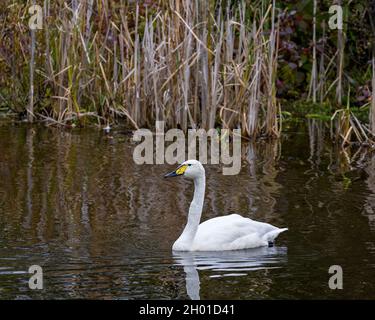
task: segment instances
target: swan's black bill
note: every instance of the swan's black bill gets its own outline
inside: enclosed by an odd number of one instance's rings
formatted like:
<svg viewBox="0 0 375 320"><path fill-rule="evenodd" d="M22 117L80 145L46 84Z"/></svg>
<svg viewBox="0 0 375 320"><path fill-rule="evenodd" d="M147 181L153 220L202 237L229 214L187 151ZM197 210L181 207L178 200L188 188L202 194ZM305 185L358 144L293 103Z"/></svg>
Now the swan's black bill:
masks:
<svg viewBox="0 0 375 320"><path fill-rule="evenodd" d="M174 172L166 173L168 174L164 175L164 178L173 177L177 176L179 175L175 172L177 171L172 171Z"/></svg>

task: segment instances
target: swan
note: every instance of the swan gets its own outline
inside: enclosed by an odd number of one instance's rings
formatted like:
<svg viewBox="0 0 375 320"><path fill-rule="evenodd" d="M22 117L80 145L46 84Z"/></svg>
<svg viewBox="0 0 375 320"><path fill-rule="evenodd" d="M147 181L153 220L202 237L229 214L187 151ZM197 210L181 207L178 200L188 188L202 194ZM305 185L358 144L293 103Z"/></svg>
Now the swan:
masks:
<svg viewBox="0 0 375 320"><path fill-rule="evenodd" d="M205 171L203 166L198 160L187 160L180 165L176 170L165 175L165 178L180 176L186 177L194 182L194 196L190 205L187 223L181 235L174 243L172 249L174 251L214 251L235 250L253 248L265 246L273 246L274 239L282 232L289 230L286 228L279 228L267 223L260 222L234 214L212 218L200 224L200 221L203 207L205 190Z"/></svg>

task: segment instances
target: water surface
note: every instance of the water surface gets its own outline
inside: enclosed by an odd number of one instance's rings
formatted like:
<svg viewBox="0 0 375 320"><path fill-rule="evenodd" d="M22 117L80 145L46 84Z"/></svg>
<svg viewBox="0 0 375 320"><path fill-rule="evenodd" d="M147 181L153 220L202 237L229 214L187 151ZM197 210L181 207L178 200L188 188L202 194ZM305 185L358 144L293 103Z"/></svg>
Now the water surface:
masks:
<svg viewBox="0 0 375 320"><path fill-rule="evenodd" d="M192 183L181 178L166 180L161 177L174 166L164 165L136 165L132 158L133 144L128 134L118 129L107 135L97 129L67 130L6 124L0 125L0 299L64 298L117 299L185 299L343 298L375 299L375 156L363 149L343 150L325 139L321 124L309 122L308 126L284 134L279 141L248 143L242 145L243 158L241 172L235 176L223 176L220 166L206 165L207 186L203 220L228 213L235 213L290 229L278 237L275 247L233 252L205 253L171 253L171 246L184 227L189 203L192 197ZM344 290L330 290L328 286L328 270L331 265L341 265L344 272ZM44 289L39 291L30 290L28 268L34 264L42 265L44 272Z"/></svg>

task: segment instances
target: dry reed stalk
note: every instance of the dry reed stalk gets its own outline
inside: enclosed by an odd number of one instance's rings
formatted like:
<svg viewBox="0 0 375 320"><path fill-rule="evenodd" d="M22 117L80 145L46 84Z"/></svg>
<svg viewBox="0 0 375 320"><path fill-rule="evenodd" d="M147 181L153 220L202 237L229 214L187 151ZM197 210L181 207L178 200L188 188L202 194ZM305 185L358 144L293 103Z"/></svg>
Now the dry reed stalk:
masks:
<svg viewBox="0 0 375 320"><path fill-rule="evenodd" d="M370 133L371 131L373 137L375 137L375 23L374 19L375 9L375 4L374 2L370 3L372 4L369 9L369 15L372 34L371 32L371 36L372 64L372 86L371 84L372 89L372 93L370 110L369 115L369 121Z"/></svg>
<svg viewBox="0 0 375 320"><path fill-rule="evenodd" d="M268 85L267 108L267 112L266 127L265 131L268 136L278 136L279 134L277 127L277 110L276 103L275 84L275 80L277 64L277 45L276 43L277 31L275 27L275 8L276 10L275 0L272 0L271 31L268 51L269 49L268 74Z"/></svg>
<svg viewBox="0 0 375 320"><path fill-rule="evenodd" d="M342 82L343 78L343 74L344 54L344 49L345 43L343 30L338 28L337 33L337 50L338 54L337 63L337 79L336 95L337 103L340 107L342 104L342 96L343 86ZM338 0L338 5L342 7L342 0Z"/></svg>
<svg viewBox="0 0 375 320"><path fill-rule="evenodd" d="M258 127L258 116L260 101L260 83L262 59L262 54L259 36L259 33L256 32L256 23L254 20L253 27L253 39L255 48L255 67L252 71L252 81L249 87L250 89L250 93L248 110L247 121L247 134L252 137L257 135Z"/></svg>
<svg viewBox="0 0 375 320"><path fill-rule="evenodd" d="M27 118L28 122L32 123L34 119L34 83L35 61L35 55L36 37L35 33L36 33L35 29L31 29L30 31L31 35L30 52L30 61L29 65L30 73L29 84L30 88L29 93L29 103L27 107ZM33 0L32 3L34 5L36 4L35 0Z"/></svg>
<svg viewBox="0 0 375 320"><path fill-rule="evenodd" d="M373 49L372 60L372 96L370 114L370 129L373 136L375 136L375 48Z"/></svg>
<svg viewBox="0 0 375 320"><path fill-rule="evenodd" d="M312 65L311 78L308 96L308 100L310 97L312 93L312 99L313 103L316 103L317 85L317 70L316 39L316 21L317 1L315 0L313 2L313 43L312 41L313 49L313 54Z"/></svg>
<svg viewBox="0 0 375 320"><path fill-rule="evenodd" d="M140 114L139 116L140 102L140 64L139 57L140 59L139 44L139 36L138 32L139 18L139 4L137 1L136 8L136 12L135 33L134 54L134 74L135 96L135 101L133 109L132 116L136 123L139 123L140 118L139 120Z"/></svg>
<svg viewBox="0 0 375 320"><path fill-rule="evenodd" d="M200 91L201 101L201 123L203 128L209 129L209 107L211 98L210 95L210 90L209 83L210 85L211 66L209 63L208 50L205 50L205 48L209 48L208 41L209 29L211 29L211 25L209 20L208 20L210 4L205 1L200 2L197 0L195 5L198 10L197 22L200 24L199 31L200 36L202 43L202 45L199 44L198 47L200 59L199 60L199 64L196 68L196 77L201 80L196 83L195 90L196 88L196 93ZM197 116L196 111L195 109L195 116ZM197 106L194 107L197 109Z"/></svg>
<svg viewBox="0 0 375 320"><path fill-rule="evenodd" d="M319 92L319 99L321 104L323 103L324 99L324 90L326 77L325 76L325 69L324 65L325 61L325 53L324 55L325 49L325 31L326 25L324 20L323 19L322 26L322 36L323 40L322 47L322 51L320 54L319 72L318 76L319 82L317 88Z"/></svg>
<svg viewBox="0 0 375 320"><path fill-rule="evenodd" d="M221 55L222 46L224 39L224 24L221 19L221 15L217 15L219 16L215 22L216 27L219 32L219 36L217 40L215 47L215 54L212 60L213 65L211 69L211 91L209 105L208 109L209 117L207 129L214 128L215 124L216 116L220 101L223 96L223 87L219 81L220 77ZM222 9L220 5L219 11L220 13Z"/></svg>

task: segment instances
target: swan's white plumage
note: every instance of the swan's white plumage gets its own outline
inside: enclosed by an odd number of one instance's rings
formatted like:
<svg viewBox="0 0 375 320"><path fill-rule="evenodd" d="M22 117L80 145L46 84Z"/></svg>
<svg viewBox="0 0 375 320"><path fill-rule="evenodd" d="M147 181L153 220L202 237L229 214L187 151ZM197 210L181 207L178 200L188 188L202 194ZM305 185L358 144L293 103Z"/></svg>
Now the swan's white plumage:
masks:
<svg viewBox="0 0 375 320"><path fill-rule="evenodd" d="M280 233L288 229L280 229L269 224L255 221L249 218L245 218L237 214L233 214L229 215L213 218L202 223L199 226L193 242L192 251L208 251L231 250L235 250L267 246L269 241L273 241L277 236Z"/></svg>
<svg viewBox="0 0 375 320"><path fill-rule="evenodd" d="M234 214L213 218L199 224L203 206L205 187L205 172L203 167L199 161L195 160L188 160L181 165L176 171L169 174L167 176L183 175L193 180L195 189L194 193L194 197L189 210L188 221L183 232L173 245L172 249L178 251L217 251L245 249L266 246L271 242L282 232L287 230L287 228L278 228L269 224L257 221Z"/></svg>

